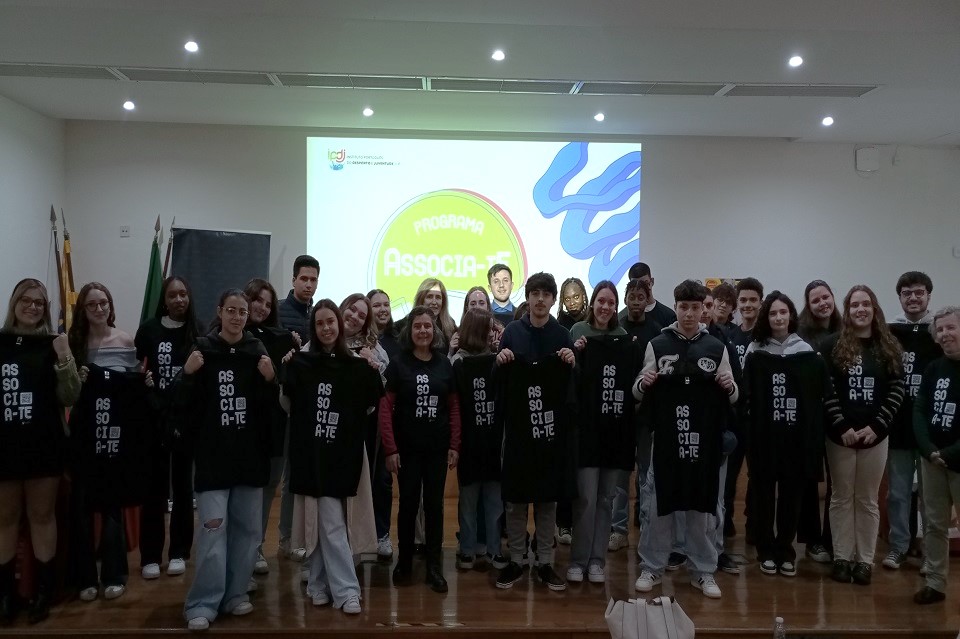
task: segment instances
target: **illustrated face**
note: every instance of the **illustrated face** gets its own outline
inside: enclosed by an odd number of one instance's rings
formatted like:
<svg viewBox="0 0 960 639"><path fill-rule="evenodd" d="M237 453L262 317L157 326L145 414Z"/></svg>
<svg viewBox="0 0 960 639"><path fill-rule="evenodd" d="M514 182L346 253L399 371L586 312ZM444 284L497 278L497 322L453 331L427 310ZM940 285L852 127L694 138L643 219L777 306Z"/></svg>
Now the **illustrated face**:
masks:
<svg viewBox="0 0 960 639"><path fill-rule="evenodd" d="M835 308L835 301L833 295L827 287L823 286L817 286L810 290L808 297L808 305L813 316L821 320L827 320L833 315Z"/></svg>
<svg viewBox="0 0 960 639"><path fill-rule="evenodd" d="M501 270L493 274L489 282L490 287L495 300L503 306L508 302L513 286L512 278L509 272L505 270Z"/></svg>
<svg viewBox="0 0 960 639"><path fill-rule="evenodd" d="M612 291L604 287L595 297L592 309L594 318L597 326L601 327L605 327L616 312L617 308L617 301Z"/></svg>
<svg viewBox="0 0 960 639"><path fill-rule="evenodd" d="M774 337L781 339L787 336L788 332L790 317L789 308L784 302L777 300L772 303L768 314L768 318L772 333Z"/></svg>
<svg viewBox="0 0 960 639"><path fill-rule="evenodd" d="M412 340L415 347L424 348L430 348L433 342L434 337L433 318L427 313L415 316L412 320Z"/></svg>
<svg viewBox="0 0 960 639"><path fill-rule="evenodd" d="M318 281L318 269L311 267L301 267L296 277L293 278L293 282L294 296L302 302L306 303L311 300L316 289Z"/></svg>
<svg viewBox="0 0 960 639"><path fill-rule="evenodd" d="M250 306L250 320L256 324L262 323L269 315L272 309L273 301L270 289L264 288L260 292L256 298L251 301Z"/></svg>
<svg viewBox="0 0 960 639"><path fill-rule="evenodd" d="M336 342L339 336L339 329L336 316L333 311L327 308L320 308L315 315L314 324L314 329L318 340L321 346L325 350L329 350Z"/></svg>

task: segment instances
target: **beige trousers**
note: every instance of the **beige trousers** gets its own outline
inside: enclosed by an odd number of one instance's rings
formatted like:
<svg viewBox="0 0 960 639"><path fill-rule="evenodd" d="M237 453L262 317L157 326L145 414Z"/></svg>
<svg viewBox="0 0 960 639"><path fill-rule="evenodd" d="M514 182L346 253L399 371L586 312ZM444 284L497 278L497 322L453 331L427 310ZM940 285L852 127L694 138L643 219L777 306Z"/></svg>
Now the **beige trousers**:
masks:
<svg viewBox="0 0 960 639"><path fill-rule="evenodd" d="M833 487L829 510L835 559L873 564L879 525L878 491L887 462L888 440L884 439L880 444L868 449L852 449L826 440L826 453L833 483Z"/></svg>

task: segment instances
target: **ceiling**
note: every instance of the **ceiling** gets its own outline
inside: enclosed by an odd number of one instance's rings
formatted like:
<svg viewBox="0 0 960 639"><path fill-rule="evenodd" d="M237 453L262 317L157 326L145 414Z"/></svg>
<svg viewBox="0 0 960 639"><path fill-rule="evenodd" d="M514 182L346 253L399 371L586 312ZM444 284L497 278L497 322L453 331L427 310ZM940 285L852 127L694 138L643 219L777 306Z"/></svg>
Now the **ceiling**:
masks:
<svg viewBox="0 0 960 639"><path fill-rule="evenodd" d="M355 0L338 2L317 0L52 0L31 2L0 0L0 94L48 116L66 119L293 126L384 134L579 137L678 135L772 137L816 141L960 147L960 3L956 0L591 0ZM556 84L485 83L486 92L436 90L443 86L476 88L476 82L451 82L443 79L550 80ZM792 97L737 95L755 93L837 93L821 85L843 85L860 97ZM593 83L646 83L600 85L600 92L625 90L643 95L586 95ZM400 83L413 89L371 89L354 87ZM199 42L200 52L189 55L182 46L190 38ZM785 63L795 53L806 61L795 70ZM343 84L351 88L288 86L296 84ZM496 47L508 56L499 64L489 57ZM819 124L826 114L837 119L833 128ZM136 102L135 112L122 110L125 99ZM371 118L360 114L365 105L376 110ZM601 124L592 118L600 110L607 116ZM63 70L24 65L66 65ZM79 73L80 77L29 77ZM303 74L337 76L318 79Z"/></svg>

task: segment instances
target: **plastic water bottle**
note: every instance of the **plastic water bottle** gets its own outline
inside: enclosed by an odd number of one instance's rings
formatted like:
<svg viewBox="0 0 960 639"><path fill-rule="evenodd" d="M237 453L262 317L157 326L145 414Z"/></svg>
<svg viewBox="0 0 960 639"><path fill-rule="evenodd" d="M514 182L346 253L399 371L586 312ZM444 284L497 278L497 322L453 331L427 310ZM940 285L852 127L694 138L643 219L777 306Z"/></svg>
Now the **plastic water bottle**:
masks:
<svg viewBox="0 0 960 639"><path fill-rule="evenodd" d="M784 619L778 616L774 619L773 638L776 639L786 639L786 633Z"/></svg>

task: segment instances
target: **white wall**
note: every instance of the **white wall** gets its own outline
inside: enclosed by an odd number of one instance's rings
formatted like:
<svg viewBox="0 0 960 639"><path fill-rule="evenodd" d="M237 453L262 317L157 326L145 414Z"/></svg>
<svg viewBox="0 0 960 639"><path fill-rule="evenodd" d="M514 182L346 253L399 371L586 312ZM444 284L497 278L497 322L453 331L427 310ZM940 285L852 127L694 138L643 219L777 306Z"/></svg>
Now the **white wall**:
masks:
<svg viewBox="0 0 960 639"><path fill-rule="evenodd" d="M854 146L794 143L784 141L706 138L655 138L643 140L644 159L641 234L641 258L653 265L657 296L668 301L674 284L686 277L757 275L769 289L780 288L799 301L805 283L815 277L829 280L840 298L854 282L874 286L889 317L899 312L892 286L904 270L926 270L935 280L934 305L960 302L959 260L952 257L953 244L960 246L960 150L902 148L881 148L881 171L865 177L854 170ZM69 121L66 130L67 192L78 282L99 279L110 287L117 301L118 325L133 331L139 314L154 223L159 213L165 230L176 215L177 225L272 232L270 278L282 296L289 287L291 260L305 250L306 170L306 137L318 133L304 129ZM130 224L133 236L120 239L119 226Z"/></svg>
<svg viewBox="0 0 960 639"><path fill-rule="evenodd" d="M0 95L0 271L3 275L0 297L3 301L2 315L6 315L6 303L15 283L25 277L34 277L46 282L50 294L55 300L58 296L55 263L51 258L49 206L65 207L64 198L65 173L64 154L65 127L62 121L45 117L5 98Z"/></svg>

